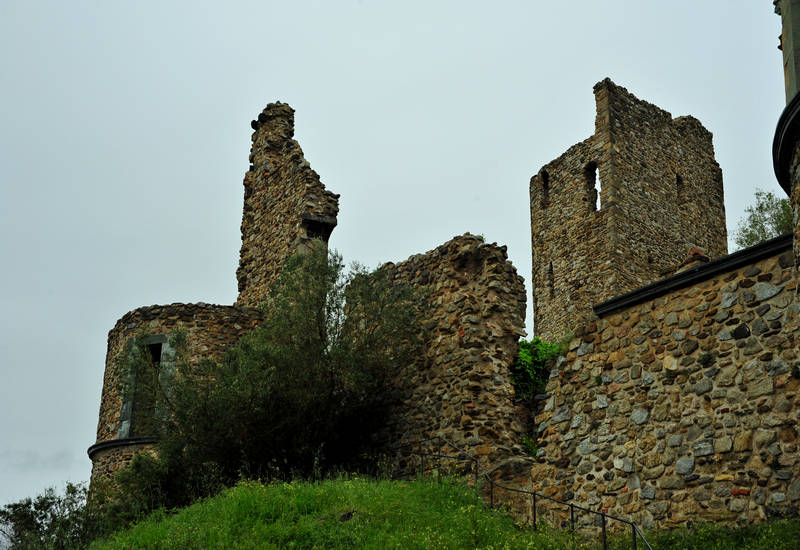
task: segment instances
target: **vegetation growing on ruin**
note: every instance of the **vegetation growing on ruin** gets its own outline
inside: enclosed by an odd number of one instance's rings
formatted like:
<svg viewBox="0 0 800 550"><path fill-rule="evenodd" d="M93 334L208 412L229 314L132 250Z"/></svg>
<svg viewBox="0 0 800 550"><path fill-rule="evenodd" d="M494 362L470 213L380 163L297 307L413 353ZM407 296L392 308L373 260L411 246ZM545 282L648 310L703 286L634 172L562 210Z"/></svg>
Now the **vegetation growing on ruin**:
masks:
<svg viewBox="0 0 800 550"><path fill-rule="evenodd" d="M511 368L511 379L517 398L530 405L532 404L535 395L543 393L552 367L551 362L562 353L563 344L546 342L537 337L529 341L521 339L518 344L518 355Z"/></svg>

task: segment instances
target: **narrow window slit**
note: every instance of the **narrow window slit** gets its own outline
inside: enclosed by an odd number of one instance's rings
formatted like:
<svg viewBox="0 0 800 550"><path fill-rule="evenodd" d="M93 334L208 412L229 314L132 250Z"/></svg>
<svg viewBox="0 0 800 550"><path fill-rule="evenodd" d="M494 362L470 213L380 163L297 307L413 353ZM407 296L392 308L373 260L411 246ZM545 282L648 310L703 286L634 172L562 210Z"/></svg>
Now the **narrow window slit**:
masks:
<svg viewBox="0 0 800 550"><path fill-rule="evenodd" d="M586 199L590 213L601 209L601 181L599 177L597 162L592 161L586 165L584 171L585 181Z"/></svg>
<svg viewBox="0 0 800 550"><path fill-rule="evenodd" d="M549 205L549 175L546 170L542 170L540 175L542 188L541 189L541 208L546 209Z"/></svg>

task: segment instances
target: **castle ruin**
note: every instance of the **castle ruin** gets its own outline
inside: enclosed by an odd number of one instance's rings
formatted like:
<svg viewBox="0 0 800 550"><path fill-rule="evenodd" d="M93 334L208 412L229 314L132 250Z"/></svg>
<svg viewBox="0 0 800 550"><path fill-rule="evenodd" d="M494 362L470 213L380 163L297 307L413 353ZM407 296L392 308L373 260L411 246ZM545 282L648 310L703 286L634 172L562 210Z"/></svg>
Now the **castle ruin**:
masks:
<svg viewBox="0 0 800 550"><path fill-rule="evenodd" d="M424 322L432 327L419 360L405 377L395 380L403 396L386 429L386 437L397 444L441 435L477 456L493 474L556 498L628 518L644 526L674 526L690 519L753 521L800 507L800 305L797 268L800 250L800 96L787 75L787 97L792 98L778 124L773 151L776 175L791 199L795 215L795 233L727 255L721 171L714 158L711 135L694 117L673 117L606 79L594 86L597 114L594 134L540 169L530 180L535 334L551 341L569 334L568 351L551 372L547 399L533 426L524 426L515 404L509 372L523 328L526 293L504 249L467 233L402 263L384 265L393 280L427 288ZM286 260L293 254L327 241L337 223L338 196L326 190L293 138L293 111L287 104L269 104L254 122L249 172L245 175L238 299L235 305L177 304L139 308L123 316L110 332L96 443L89 448L93 479L109 476L156 443L137 423L135 392L124 392L117 359L130 338L146 332L153 360L168 362L167 334L179 326L186 330L191 360L217 356L263 319L259 306ZM538 435L539 455L521 459L520 439L526 432ZM785 19L800 11L800 0L775 0ZM785 31L782 48L790 63L796 48ZM530 503L513 502L515 513L530 517ZM555 524L565 518L540 503Z"/></svg>

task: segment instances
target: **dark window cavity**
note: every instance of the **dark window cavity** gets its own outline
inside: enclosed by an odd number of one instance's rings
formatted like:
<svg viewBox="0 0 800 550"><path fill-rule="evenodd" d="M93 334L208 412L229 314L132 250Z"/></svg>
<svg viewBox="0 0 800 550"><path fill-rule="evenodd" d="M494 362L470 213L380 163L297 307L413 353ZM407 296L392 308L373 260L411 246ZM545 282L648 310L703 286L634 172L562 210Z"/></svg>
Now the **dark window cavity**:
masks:
<svg viewBox="0 0 800 550"><path fill-rule="evenodd" d="M584 170L586 198L590 212L598 211L601 207L600 197L601 183L598 174L598 167L596 162L592 161L586 165Z"/></svg>
<svg viewBox="0 0 800 550"><path fill-rule="evenodd" d="M302 219L302 225L309 239L319 239L326 243L329 241L329 238L336 224L329 221L308 215L304 215Z"/></svg>
<svg viewBox="0 0 800 550"><path fill-rule="evenodd" d="M547 171L543 169L540 174L541 188L541 208L546 209L549 205L550 200L549 198L550 188L549 179L549 175Z"/></svg>

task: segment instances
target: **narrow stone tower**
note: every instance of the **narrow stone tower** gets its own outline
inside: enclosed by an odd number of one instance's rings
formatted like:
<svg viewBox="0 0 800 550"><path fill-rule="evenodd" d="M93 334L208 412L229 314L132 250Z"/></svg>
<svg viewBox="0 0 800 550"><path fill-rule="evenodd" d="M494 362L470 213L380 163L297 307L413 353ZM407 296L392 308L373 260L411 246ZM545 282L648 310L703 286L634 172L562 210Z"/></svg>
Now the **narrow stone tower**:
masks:
<svg viewBox="0 0 800 550"><path fill-rule="evenodd" d="M560 338L591 314L593 305L651 283L675 271L694 247L712 259L727 254L727 247L721 170L714 157L711 133L696 119L689 116L674 118L667 112L638 98L606 78L594 86L597 112L594 135L568 149L563 155L544 166L530 181L533 278L534 329L537 336L551 340Z"/></svg>
<svg viewBox="0 0 800 550"><path fill-rule="evenodd" d="M254 130L250 158L250 167L244 178L244 204L241 228L242 242L237 278L239 294L236 305L256 307L263 300L287 259L294 254L305 249L316 239L327 242L337 221L339 195L326 190L318 175L304 158L302 150L294 138L294 111L288 104L270 103L251 124Z"/></svg>

